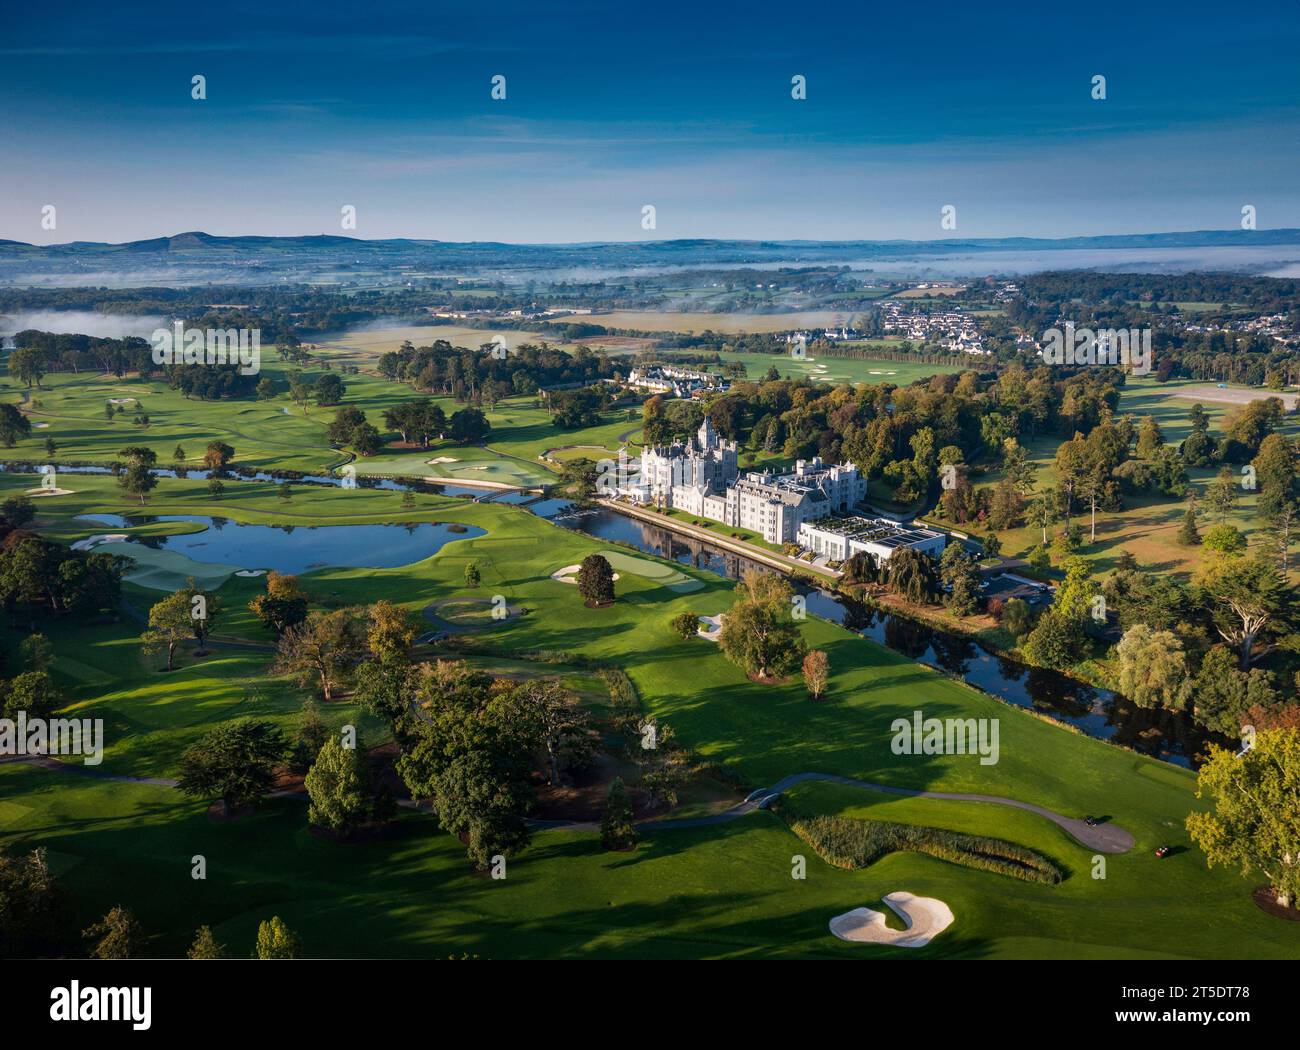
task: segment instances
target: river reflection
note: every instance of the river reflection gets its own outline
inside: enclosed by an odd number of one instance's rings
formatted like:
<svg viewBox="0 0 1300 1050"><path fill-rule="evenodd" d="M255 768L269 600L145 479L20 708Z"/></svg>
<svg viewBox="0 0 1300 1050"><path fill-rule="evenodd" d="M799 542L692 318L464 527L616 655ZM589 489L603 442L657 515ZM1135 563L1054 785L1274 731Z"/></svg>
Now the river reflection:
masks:
<svg viewBox="0 0 1300 1050"><path fill-rule="evenodd" d="M1204 731L1183 714L1140 708L1115 693L1091 686L1051 670L1026 666L989 651L971 638L939 631L925 624L873 608L852 599L796 584L811 613L839 624L913 660L946 673L1013 704L1073 725L1085 734L1122 744L1142 753L1184 766L1210 742L1230 745L1226 739ZM746 567L766 568L751 560L651 524L639 522L604 508L545 514L553 523L733 579L738 578Z"/></svg>

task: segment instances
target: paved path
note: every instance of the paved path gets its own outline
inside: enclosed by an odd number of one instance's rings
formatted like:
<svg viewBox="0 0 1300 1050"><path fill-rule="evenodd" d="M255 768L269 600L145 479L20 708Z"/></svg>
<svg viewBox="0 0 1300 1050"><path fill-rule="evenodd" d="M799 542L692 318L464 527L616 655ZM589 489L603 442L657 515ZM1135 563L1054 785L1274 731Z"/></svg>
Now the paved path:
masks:
<svg viewBox="0 0 1300 1050"><path fill-rule="evenodd" d="M768 805L779 795L797 784L812 781L829 782L862 789L903 796L978 802L1009 806L1035 813L1055 823L1085 847L1104 853L1115 854L1128 852L1134 845L1133 835L1112 822L1090 827L1081 819L1067 817L1041 806L1017 800L981 794L923 791L892 786L835 775L808 772L796 774L784 778L772 787L756 790L746 800L723 812L706 817L664 821L643 825L647 828L680 828L702 826L732 820Z"/></svg>
<svg viewBox="0 0 1300 1050"><path fill-rule="evenodd" d="M0 756L0 765L8 762L33 765L43 769L82 775L101 780L116 782L141 784L166 787L175 787L179 784L176 779L141 777L133 777L114 774L101 770L96 766L89 766L79 761L61 761L47 756L35 755Z"/></svg>
<svg viewBox="0 0 1300 1050"><path fill-rule="evenodd" d="M1041 806L1012 799L980 794L925 791L897 787L830 774L807 772L787 776L770 788L758 789L740 803L722 812L703 817L638 822L636 826L644 830L671 830L709 826L729 822L766 807L781 794L797 784L813 781L831 783L900 796L979 802L1007 806L1032 812L1056 824L1086 848L1109 854L1127 853L1135 845L1132 835L1120 826L1109 822L1090 827L1081 819L1067 817ZM48 769L84 775L103 780L171 787L177 786L177 780L162 778L140 778L110 774L82 764L67 763L43 756L0 756L0 762L22 762ZM558 829L590 831L598 829L599 823L593 822L530 820L529 825L540 830ZM302 790L272 792L271 797L306 797ZM399 804L408 808L425 809L418 802L402 800Z"/></svg>

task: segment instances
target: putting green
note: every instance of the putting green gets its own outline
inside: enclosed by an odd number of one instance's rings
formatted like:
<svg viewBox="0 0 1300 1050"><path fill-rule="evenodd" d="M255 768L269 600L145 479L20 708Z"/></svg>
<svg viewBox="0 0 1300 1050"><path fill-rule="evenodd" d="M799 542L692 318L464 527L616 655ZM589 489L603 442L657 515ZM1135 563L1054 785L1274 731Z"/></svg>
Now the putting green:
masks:
<svg viewBox="0 0 1300 1050"><path fill-rule="evenodd" d="M680 593L689 593L703 588L704 584L700 581L691 578L670 566L640 559L618 551L600 551L616 572L626 573L657 581L670 589Z"/></svg>
<svg viewBox="0 0 1300 1050"><path fill-rule="evenodd" d="M143 588L172 592L185 586L191 577L203 589L216 589L241 567L199 562L183 554L169 550L152 548L139 543L127 542L110 542L95 546L94 551L129 557L136 562L136 567L126 574L124 579Z"/></svg>

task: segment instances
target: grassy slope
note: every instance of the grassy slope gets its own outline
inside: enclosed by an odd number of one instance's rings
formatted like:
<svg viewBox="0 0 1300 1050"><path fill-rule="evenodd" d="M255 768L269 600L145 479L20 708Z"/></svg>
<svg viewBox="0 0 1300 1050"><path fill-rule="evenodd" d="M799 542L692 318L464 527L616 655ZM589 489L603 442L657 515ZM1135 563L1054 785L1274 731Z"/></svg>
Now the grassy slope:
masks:
<svg viewBox="0 0 1300 1050"><path fill-rule="evenodd" d="M625 575L614 608L586 610L573 588L549 580L549 572L606 546L555 528L516 509L424 497L403 520L448 520L483 525L489 535L452 543L428 561L395 570L324 570L305 578L309 588L336 605L385 596L413 607L464 592L463 567L472 557L484 575L478 596L505 595L529 614L493 628L492 638L511 651L568 649L627 668L651 712L667 720L685 741L753 787L801 770L836 772L902 785L1012 795L1069 813L1106 812L1138 837L1134 854L1109 859L1110 877L1099 895L1085 885L1087 858L1047 823L1015 812L918 801L908 819L954 823L1036 847L1080 874L1064 887L1036 887L914 856L892 857L865 872L838 872L811 858L808 882L791 882L788 864L799 843L766 813L721 827L654 833L635 855L602 854L590 834L546 832L510 866L510 879L498 884L467 873L460 847L419 815L404 818L405 837L393 842L335 846L308 834L301 803L279 802L254 819L218 826L176 793L8 767L0 769L1 831L82 860L68 874L84 917L121 899L162 935L159 950L178 951L197 924L210 921L243 952L257 920L277 911L300 929L310 950L320 954L431 954L467 950L489 955L617 954L876 954L838 943L825 932L829 917L895 889L934 893L954 903L959 925L926 952L977 956L1177 953L1250 956L1295 954L1295 930L1260 915L1235 873L1208 872L1194 849L1151 867L1150 850L1162 841L1185 844L1181 821L1194 802L1190 774L1043 723L823 622L804 623L806 640L829 653L833 672L828 700L812 705L797 679L784 686L756 687L703 640L678 640L667 626L678 611L715 613L730 604L730 586L709 576L695 594L680 595L647 578ZM259 677L257 655L229 652L169 677L151 671L134 656L134 624L61 634L59 668L75 680L67 655L91 671L74 693L79 706L108 718L111 744L106 770L165 775L201 724L238 714L246 682L256 681L277 718L297 709L292 689ZM891 754L889 723L919 708L927 715L999 718L1002 761L989 768L963 756L903 758ZM374 520L394 516L395 494L301 489L288 510L265 487L234 485L221 512L246 520ZM82 534L66 517L82 506L121 511L125 507L108 479L92 479L77 494L42 505L52 535ZM204 498L198 482L163 482L151 511L197 510ZM203 852L213 873L203 886L188 881L188 857ZM234 616L218 632L257 635L261 628ZM186 889L173 894L140 889L165 884L170 865ZM0 496L18 480L0 476Z"/></svg>

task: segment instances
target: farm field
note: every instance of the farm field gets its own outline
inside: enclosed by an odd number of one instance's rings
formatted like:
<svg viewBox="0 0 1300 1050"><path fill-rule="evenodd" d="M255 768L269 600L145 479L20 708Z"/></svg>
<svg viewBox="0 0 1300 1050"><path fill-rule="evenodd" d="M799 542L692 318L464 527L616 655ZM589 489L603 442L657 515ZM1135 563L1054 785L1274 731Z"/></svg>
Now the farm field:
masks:
<svg viewBox="0 0 1300 1050"><path fill-rule="evenodd" d="M611 328L645 331L667 331L697 334L707 331L729 334L775 332L801 328L839 326L853 321L853 312L815 310L778 313L637 311L617 311L587 315L581 320Z"/></svg>
<svg viewBox="0 0 1300 1050"><path fill-rule="evenodd" d="M368 365L384 353L395 351L408 339L414 346L428 346L439 340L445 340L455 346L476 350L500 336L512 351L521 345L546 343L556 348L572 351L579 344L562 341L547 333L501 327L483 329L453 325L392 325L371 327L324 335L315 344L319 352L333 359ZM594 336L581 342L593 349L604 347L614 352L631 352L652 344L652 340L613 336ZM557 321L586 322L586 316L576 316Z"/></svg>
<svg viewBox="0 0 1300 1050"><path fill-rule="evenodd" d="M774 365L784 378L805 378L827 383L890 383L901 386L938 374L948 374L960 372L962 368L955 366L906 361L846 358L821 356L809 350L808 357L801 359L788 355L724 352L720 355L725 363L738 362L745 364L748 378L752 381L759 379Z"/></svg>
<svg viewBox="0 0 1300 1050"><path fill-rule="evenodd" d="M1195 805L1192 774L1045 723L826 622L810 618L799 625L807 643L828 653L832 672L826 700L813 704L798 681L757 687L705 640L681 640L669 627L679 612L713 615L730 605L731 583L639 554L617 584L615 605L591 610L551 573L609 545L555 527L516 508L422 495L399 520L461 522L487 531L449 544L431 557L392 569L322 568L301 576L317 607L336 608L384 597L415 611L434 601L498 594L527 611L475 634L477 644L511 657L547 649L627 671L643 707L744 792L804 770L834 773L905 787L986 793L1029 800L1068 815L1103 812L1137 839L1133 852L1108 858L1106 880L1090 878L1090 854L1041 818L996 807L885 797L850 789L803 785L793 796L803 808L874 815L995 835L1046 853L1069 873L1060 886L1025 883L912 854L895 854L862 871L840 871L810 855L807 881L790 880L790 855L802 851L797 839L770 812L689 830L647 829L635 854L605 853L591 831L539 831L501 884L473 874L460 845L423 814L405 813L392 839L341 844L308 833L303 803L274 799L258 815L220 823L176 791L155 785L107 782L23 766L0 765L0 839L13 846L49 845L82 920L120 902L132 907L162 953L180 953L201 922L244 952L258 921L277 913L300 932L307 955L442 955L464 952L490 957L890 957L896 950L845 944L828 934L829 918L901 886L949 901L958 917L952 932L916 954L949 957L1173 956L1264 957L1293 954L1293 930L1258 911L1235 871L1208 870L1182 831L1182 819ZM136 622L61 630L53 668L74 712L107 720L104 772L127 776L174 777L178 753L205 727L244 712L289 720L302 694L265 671L265 651L221 648L197 661L186 648L172 676L139 656ZM291 524L371 522L398 518L396 492L298 489L286 508L267 484L231 482L221 510L234 520ZM890 722L919 708L935 717L999 718L1001 761L985 767L972 755L898 757L890 749ZM73 516L131 510L109 478L88 478L75 494L42 501L36 526L48 537L68 541L96 531ZM270 636L241 609L259 582L233 578L217 592L233 615L217 628L217 638L266 645ZM148 509L151 514L188 513L208 502L200 481L162 480ZM188 858L197 851L209 857L209 880L190 893ZM358 717L347 702L324 706L332 725ZM1168 840L1181 849L1155 869L1151 849ZM478 591L464 587L464 567L472 559L483 576ZM19 489L23 479L0 475L0 499ZM382 728L361 720L366 743L382 743ZM176 892L140 891L165 885L174 865ZM127 601L142 610L150 599L131 589ZM699 584L683 594L677 575Z"/></svg>

